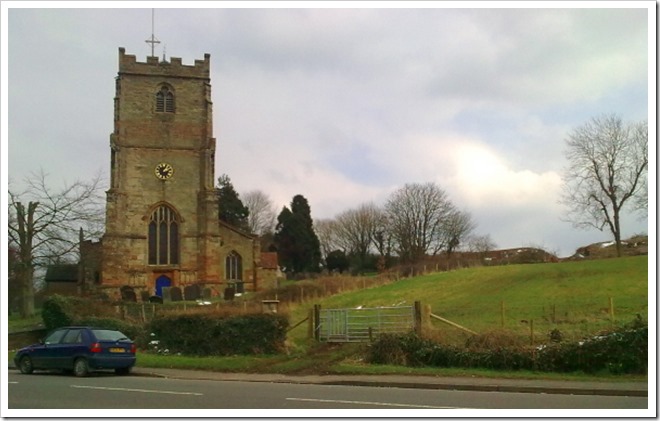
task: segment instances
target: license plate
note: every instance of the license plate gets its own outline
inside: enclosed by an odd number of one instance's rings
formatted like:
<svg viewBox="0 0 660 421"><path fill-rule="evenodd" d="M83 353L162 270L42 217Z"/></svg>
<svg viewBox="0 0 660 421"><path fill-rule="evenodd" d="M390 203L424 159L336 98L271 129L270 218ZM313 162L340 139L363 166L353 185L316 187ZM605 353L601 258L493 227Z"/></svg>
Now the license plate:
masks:
<svg viewBox="0 0 660 421"><path fill-rule="evenodd" d="M109 352L114 353L124 353L125 351L125 349L123 348L111 348L110 347Z"/></svg>

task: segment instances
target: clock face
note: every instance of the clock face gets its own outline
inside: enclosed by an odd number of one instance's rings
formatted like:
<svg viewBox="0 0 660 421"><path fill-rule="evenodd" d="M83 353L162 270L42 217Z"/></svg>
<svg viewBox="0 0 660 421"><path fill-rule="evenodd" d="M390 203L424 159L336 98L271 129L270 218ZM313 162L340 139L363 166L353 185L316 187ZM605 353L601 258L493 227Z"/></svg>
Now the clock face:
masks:
<svg viewBox="0 0 660 421"><path fill-rule="evenodd" d="M172 177L173 175L174 170L172 166L170 164L166 163L160 163L156 166L155 171L155 176L160 179L162 180L166 180Z"/></svg>

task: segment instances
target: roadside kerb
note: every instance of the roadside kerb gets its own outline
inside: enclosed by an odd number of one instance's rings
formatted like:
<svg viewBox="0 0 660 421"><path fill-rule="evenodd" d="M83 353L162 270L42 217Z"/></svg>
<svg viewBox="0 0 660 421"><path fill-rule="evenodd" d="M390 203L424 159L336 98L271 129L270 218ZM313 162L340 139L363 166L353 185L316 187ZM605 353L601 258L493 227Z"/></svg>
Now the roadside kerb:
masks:
<svg viewBox="0 0 660 421"><path fill-rule="evenodd" d="M296 375L209 372L205 371L170 369L158 369L135 367L132 374L177 379L193 379L219 381L237 381L306 384L339 385L410 388L421 389L478 391L489 392L534 393L583 395L621 396L648 397L648 384L641 382L581 382L546 380L506 379L479 378L388 375Z"/></svg>

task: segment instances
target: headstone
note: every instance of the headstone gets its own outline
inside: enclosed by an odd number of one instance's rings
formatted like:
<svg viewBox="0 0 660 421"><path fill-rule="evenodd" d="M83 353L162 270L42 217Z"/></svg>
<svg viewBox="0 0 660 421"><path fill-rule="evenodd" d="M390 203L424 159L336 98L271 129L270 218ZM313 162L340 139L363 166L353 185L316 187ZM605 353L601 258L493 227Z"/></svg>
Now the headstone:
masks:
<svg viewBox="0 0 660 421"><path fill-rule="evenodd" d="M141 302L145 302L149 301L149 292L144 290L142 290L143 291L140 291Z"/></svg>
<svg viewBox="0 0 660 421"><path fill-rule="evenodd" d="M228 301L232 301L234 298L235 293L235 289L232 287L226 287L224 291L224 300Z"/></svg>
<svg viewBox="0 0 660 421"><path fill-rule="evenodd" d="M152 303L162 304L163 302L163 301L162 297L155 295L150 297L149 298L149 302Z"/></svg>
<svg viewBox="0 0 660 421"><path fill-rule="evenodd" d="M244 293L244 285L243 281L236 281L235 285L236 293L240 293L240 294Z"/></svg>
<svg viewBox="0 0 660 421"><path fill-rule="evenodd" d="M189 285L184 288L184 294L185 300L190 301L196 300L200 298L200 289L198 285L194 284L193 285Z"/></svg>
<svg viewBox="0 0 660 421"><path fill-rule="evenodd" d="M178 302L183 300L181 288L177 287L171 287L170 290L171 300L174 302Z"/></svg>
<svg viewBox="0 0 660 421"><path fill-rule="evenodd" d="M172 287L163 287L161 290L163 301L164 302L174 301L171 298L171 291Z"/></svg>

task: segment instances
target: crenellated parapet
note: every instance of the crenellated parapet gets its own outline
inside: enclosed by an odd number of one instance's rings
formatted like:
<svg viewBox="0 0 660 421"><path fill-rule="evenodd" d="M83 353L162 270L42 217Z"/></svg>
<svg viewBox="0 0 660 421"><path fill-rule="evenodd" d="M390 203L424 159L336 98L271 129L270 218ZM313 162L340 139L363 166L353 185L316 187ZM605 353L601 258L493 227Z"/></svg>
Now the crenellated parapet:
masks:
<svg viewBox="0 0 660 421"><path fill-rule="evenodd" d="M183 65L181 58L174 57L170 57L170 61L160 61L158 57L152 56L148 56L146 62L138 62L135 55L126 54L124 47L119 47L119 74L129 74L155 76L167 76L210 79L210 54L206 53L203 60L195 60L194 65Z"/></svg>

